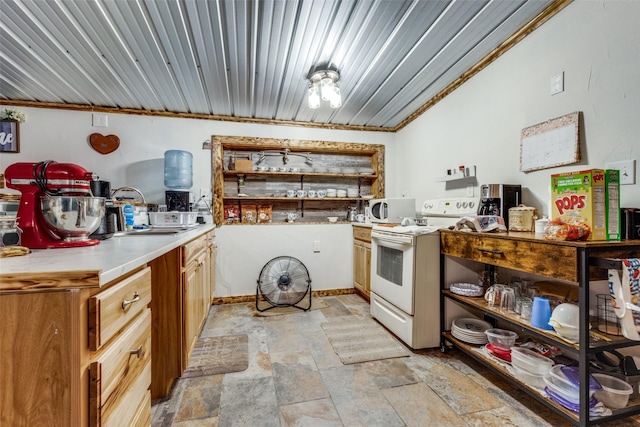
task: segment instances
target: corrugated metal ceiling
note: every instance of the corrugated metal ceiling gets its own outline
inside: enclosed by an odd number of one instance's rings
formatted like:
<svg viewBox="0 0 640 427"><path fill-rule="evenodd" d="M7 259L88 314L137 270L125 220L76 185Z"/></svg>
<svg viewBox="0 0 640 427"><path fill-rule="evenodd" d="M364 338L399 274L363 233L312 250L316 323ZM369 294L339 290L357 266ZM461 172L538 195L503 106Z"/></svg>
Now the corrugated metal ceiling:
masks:
<svg viewBox="0 0 640 427"><path fill-rule="evenodd" d="M396 130L462 80L485 58L498 55L507 42L520 38L567 4L570 0L468 0L464 1L332 0L3 0L0 6L0 103L23 101L23 105L86 106L112 108L130 112L184 113L195 117L274 122L299 122L349 128ZM306 105L307 77L316 66L333 66L341 73L342 108L332 109L327 105L313 111Z"/></svg>

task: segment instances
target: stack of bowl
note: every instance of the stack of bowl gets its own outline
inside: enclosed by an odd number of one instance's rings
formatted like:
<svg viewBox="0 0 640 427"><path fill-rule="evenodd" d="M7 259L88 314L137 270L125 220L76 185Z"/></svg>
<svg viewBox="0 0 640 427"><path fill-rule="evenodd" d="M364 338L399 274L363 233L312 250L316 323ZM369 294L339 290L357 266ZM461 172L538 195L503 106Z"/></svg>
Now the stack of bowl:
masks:
<svg viewBox="0 0 640 427"><path fill-rule="evenodd" d="M495 328L493 328L485 331L488 340L488 344L485 347L488 352L492 355L508 362L511 362L511 348L515 345L518 335L513 331Z"/></svg>
<svg viewBox="0 0 640 427"><path fill-rule="evenodd" d="M328 188L326 191L326 196L330 198L334 198L337 197L337 190L332 188Z"/></svg>
<svg viewBox="0 0 640 427"><path fill-rule="evenodd" d="M530 386L540 388L544 388L545 384L544 377L554 365L554 361L527 348L513 347L511 350L511 360L512 366L518 378Z"/></svg>
<svg viewBox="0 0 640 427"><path fill-rule="evenodd" d="M546 383L545 391L552 400L570 410L575 412L579 411L579 394L580 390L579 377L579 369L576 367L570 367L562 365L554 365L544 377L545 385ZM599 402L594 395L597 390L602 390L602 387L594 377L590 375L589 380L589 407L592 408Z"/></svg>
<svg viewBox="0 0 640 427"><path fill-rule="evenodd" d="M347 197L352 198L356 198L359 196L359 192L357 187L355 188L348 188L347 191Z"/></svg>

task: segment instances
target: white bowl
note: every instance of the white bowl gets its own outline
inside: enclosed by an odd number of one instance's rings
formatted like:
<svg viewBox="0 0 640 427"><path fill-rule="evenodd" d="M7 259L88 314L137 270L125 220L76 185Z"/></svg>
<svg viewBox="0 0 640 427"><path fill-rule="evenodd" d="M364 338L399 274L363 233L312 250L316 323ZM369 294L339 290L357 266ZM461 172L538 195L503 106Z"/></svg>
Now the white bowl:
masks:
<svg viewBox="0 0 640 427"><path fill-rule="evenodd" d="M336 223L338 219L338 217L327 217L328 221L331 223Z"/></svg>
<svg viewBox="0 0 640 427"><path fill-rule="evenodd" d="M549 320L553 320L560 325L567 327L579 328L579 308L577 305L568 303L562 303L557 306L553 311Z"/></svg>

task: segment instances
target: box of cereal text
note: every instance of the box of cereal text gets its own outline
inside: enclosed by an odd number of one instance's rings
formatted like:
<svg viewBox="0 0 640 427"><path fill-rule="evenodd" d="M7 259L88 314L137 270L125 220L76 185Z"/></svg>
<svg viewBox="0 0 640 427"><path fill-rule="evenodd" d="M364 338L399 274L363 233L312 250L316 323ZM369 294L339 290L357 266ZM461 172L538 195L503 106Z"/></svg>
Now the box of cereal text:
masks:
<svg viewBox="0 0 640 427"><path fill-rule="evenodd" d="M558 218L569 224L575 224L586 225L590 230L589 240L607 240L606 217L606 199L605 170L599 169L593 169L574 172L569 172L551 175L551 211L552 219Z"/></svg>
<svg viewBox="0 0 640 427"><path fill-rule="evenodd" d="M612 170L608 169L605 173L606 201L606 218L607 240L620 240L621 236L621 231L620 226L621 220L619 191L620 183L620 179L619 170Z"/></svg>

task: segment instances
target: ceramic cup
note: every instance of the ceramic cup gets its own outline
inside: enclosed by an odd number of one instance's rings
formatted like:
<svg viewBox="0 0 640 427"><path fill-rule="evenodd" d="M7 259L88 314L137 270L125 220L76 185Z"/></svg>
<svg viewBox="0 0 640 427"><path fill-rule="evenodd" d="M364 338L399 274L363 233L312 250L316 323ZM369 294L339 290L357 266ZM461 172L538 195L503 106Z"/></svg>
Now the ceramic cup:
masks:
<svg viewBox="0 0 640 427"><path fill-rule="evenodd" d="M317 195L320 198L324 198L326 195L326 191L324 190L318 190Z"/></svg>
<svg viewBox="0 0 640 427"><path fill-rule="evenodd" d="M548 324L551 316L551 307L549 299L545 297L535 297L533 301L531 312L531 325L538 328L546 330L550 330L554 329Z"/></svg>
<svg viewBox="0 0 640 427"><path fill-rule="evenodd" d="M308 190L308 197L316 197L316 191L312 190Z"/></svg>
<svg viewBox="0 0 640 427"><path fill-rule="evenodd" d="M294 190L287 190L286 194L288 198L289 197L293 197L297 194L296 193Z"/></svg>
<svg viewBox="0 0 640 427"><path fill-rule="evenodd" d="M502 291L506 286L502 284L495 284L487 289L484 296L485 299L488 303L489 307L493 308L494 307L500 307L500 299Z"/></svg>
<svg viewBox="0 0 640 427"><path fill-rule="evenodd" d="M357 214L356 217L356 221L361 223L365 221L365 215L363 214Z"/></svg>
<svg viewBox="0 0 640 427"><path fill-rule="evenodd" d="M298 214L294 212L291 212L287 214L287 221L290 222L294 222L297 218Z"/></svg>
<svg viewBox="0 0 640 427"><path fill-rule="evenodd" d="M302 198L306 196L306 191L304 190L297 190L296 194L298 198L299 197Z"/></svg>

